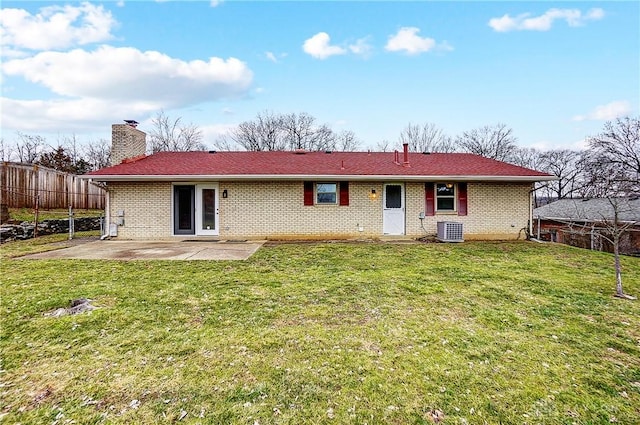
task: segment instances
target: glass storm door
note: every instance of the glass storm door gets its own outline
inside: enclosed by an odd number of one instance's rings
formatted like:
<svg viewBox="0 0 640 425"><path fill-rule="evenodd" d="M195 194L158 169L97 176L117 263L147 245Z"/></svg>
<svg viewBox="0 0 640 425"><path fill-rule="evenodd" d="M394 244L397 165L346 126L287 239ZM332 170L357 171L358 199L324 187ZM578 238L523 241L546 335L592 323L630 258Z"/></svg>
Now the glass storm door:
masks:
<svg viewBox="0 0 640 425"><path fill-rule="evenodd" d="M191 185L174 185L173 216L174 235L191 235L195 234L194 212L195 208L195 186Z"/></svg>
<svg viewBox="0 0 640 425"><path fill-rule="evenodd" d="M393 184L384 184L383 199L383 234L388 235L405 235L405 216L404 193L404 186L400 183L395 183Z"/></svg>
<svg viewBox="0 0 640 425"><path fill-rule="evenodd" d="M218 184L207 184L205 185L196 185L196 209L195 213L196 231L197 235L219 235L219 220L218 197Z"/></svg>

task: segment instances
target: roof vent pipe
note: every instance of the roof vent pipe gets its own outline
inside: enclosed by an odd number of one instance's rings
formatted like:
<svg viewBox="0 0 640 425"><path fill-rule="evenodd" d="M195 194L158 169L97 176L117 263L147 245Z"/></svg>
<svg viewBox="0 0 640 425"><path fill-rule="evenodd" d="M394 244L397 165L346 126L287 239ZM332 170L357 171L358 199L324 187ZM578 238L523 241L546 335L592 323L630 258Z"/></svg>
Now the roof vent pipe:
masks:
<svg viewBox="0 0 640 425"><path fill-rule="evenodd" d="M407 167L411 166L409 165L408 150L408 143L403 143L403 155L404 153L403 162L403 166Z"/></svg>
<svg viewBox="0 0 640 425"><path fill-rule="evenodd" d="M394 153L394 163L397 165L399 165L399 154L398 150L395 150Z"/></svg>

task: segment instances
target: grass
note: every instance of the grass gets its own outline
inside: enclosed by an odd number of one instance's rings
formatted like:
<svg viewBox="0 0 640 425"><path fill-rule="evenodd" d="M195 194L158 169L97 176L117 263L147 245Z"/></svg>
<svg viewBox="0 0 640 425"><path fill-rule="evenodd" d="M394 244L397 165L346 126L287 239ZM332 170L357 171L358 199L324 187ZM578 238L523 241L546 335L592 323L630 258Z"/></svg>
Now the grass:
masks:
<svg viewBox="0 0 640 425"><path fill-rule="evenodd" d="M35 219L35 210L31 208L9 208L9 215L12 220L23 222L33 222ZM38 220L39 222L52 219L68 219L68 209L54 209L48 210L40 209L38 212ZM98 217L104 214L104 210L93 210L73 210L74 217L78 218L85 217Z"/></svg>
<svg viewBox="0 0 640 425"><path fill-rule="evenodd" d="M611 256L563 246L523 243L405 244L287 244L264 247L245 262L113 261L32 261L13 259L5 251L2 263L2 364L1 411L6 423L107 423L320 424L341 423L396 424L463 423L564 424L637 423L640 416L640 302L615 299ZM51 318L44 314L79 296L92 298L100 308L88 314ZM640 294L640 259L627 257L622 260L627 293ZM2 250L19 250L20 242ZM32 245L30 252L46 248Z"/></svg>
<svg viewBox="0 0 640 425"><path fill-rule="evenodd" d="M34 253L50 251L72 246L78 240L89 238L95 239L100 236L100 230L96 231L90 231L74 232L74 238L76 241L70 241L68 233L46 235L21 241L13 241L0 244L0 259L4 260Z"/></svg>

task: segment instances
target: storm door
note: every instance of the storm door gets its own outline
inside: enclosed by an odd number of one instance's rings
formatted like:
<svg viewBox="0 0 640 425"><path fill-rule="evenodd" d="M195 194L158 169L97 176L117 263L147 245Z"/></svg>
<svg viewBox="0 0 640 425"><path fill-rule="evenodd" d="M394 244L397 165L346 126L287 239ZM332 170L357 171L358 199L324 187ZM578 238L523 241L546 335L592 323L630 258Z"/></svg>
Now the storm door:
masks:
<svg viewBox="0 0 640 425"><path fill-rule="evenodd" d="M219 225L218 221L219 216L218 201L218 184L204 184L196 186L196 212L195 216L196 226L196 235L219 235Z"/></svg>
<svg viewBox="0 0 640 425"><path fill-rule="evenodd" d="M173 202L173 215L174 235L191 235L195 234L195 222L194 218L195 204L195 185L175 185L173 191L174 195Z"/></svg>
<svg viewBox="0 0 640 425"><path fill-rule="evenodd" d="M388 235L405 235L405 216L404 193L404 185L401 183L394 183L392 184L384 184L383 201L383 234Z"/></svg>

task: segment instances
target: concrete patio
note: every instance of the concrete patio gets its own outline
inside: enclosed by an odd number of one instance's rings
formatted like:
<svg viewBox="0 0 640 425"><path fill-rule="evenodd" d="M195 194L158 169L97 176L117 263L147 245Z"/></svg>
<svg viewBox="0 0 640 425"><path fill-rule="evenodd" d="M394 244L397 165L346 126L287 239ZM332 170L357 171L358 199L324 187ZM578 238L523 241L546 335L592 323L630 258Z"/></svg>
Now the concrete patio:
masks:
<svg viewBox="0 0 640 425"><path fill-rule="evenodd" d="M106 240L104 241L93 241L62 249L24 256L19 259L81 259L104 260L234 260L246 260L262 246L265 241L253 241L249 242L237 241L190 240L174 241L118 241Z"/></svg>

